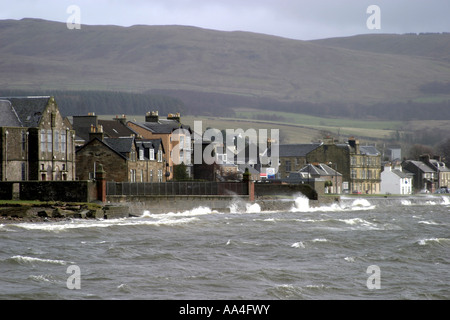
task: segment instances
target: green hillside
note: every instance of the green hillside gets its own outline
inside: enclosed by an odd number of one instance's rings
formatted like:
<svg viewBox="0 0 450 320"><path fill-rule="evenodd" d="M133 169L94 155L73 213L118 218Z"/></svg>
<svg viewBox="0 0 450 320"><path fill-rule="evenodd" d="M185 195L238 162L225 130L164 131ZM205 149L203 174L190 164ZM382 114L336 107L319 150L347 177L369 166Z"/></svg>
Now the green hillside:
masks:
<svg viewBox="0 0 450 320"><path fill-rule="evenodd" d="M107 26L82 26L81 30L67 30L65 23L32 19L0 21L0 87L4 89L43 90L104 90L111 91L144 92L151 90L179 90L212 94L222 94L235 97L271 99L285 103L299 102L318 103L356 103L364 105L431 98L419 88L430 82L445 83L449 81L450 65L444 58L448 53L448 35L441 35L442 48L434 46L435 55L443 59L431 59L427 56L412 55L389 51L381 53L374 50L351 49L318 42L293 40L277 37L245 32L226 32L179 26L137 26L129 27ZM420 40L414 46L420 46Z"/></svg>

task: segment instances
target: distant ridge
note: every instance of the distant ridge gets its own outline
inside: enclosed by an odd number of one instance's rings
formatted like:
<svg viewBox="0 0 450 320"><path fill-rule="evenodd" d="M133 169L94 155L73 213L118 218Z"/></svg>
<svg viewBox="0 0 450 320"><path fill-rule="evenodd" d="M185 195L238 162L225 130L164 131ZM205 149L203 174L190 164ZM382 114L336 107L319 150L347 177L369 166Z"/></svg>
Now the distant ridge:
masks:
<svg viewBox="0 0 450 320"><path fill-rule="evenodd" d="M139 25L130 27L82 25L81 30L68 30L65 23L34 19L0 20L0 89L40 91L63 90L87 90L137 92L171 92L215 95L227 97L227 104L234 100L229 97L241 97L243 102L253 99L268 99L272 102L325 104L330 103L372 105L379 103L404 102L425 99L449 100L450 95L446 91L430 94L422 89L436 82L445 88L450 79L450 34L416 35L365 35L343 38L303 41L247 32L225 32L185 26L147 26Z"/></svg>

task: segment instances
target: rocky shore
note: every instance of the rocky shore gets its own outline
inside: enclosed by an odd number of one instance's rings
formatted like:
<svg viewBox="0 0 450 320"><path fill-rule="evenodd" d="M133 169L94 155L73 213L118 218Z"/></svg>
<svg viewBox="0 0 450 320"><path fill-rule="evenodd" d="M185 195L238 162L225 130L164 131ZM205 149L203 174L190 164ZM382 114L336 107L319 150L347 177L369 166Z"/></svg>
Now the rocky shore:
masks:
<svg viewBox="0 0 450 320"><path fill-rule="evenodd" d="M37 222L60 221L75 219L99 219L123 217L128 217L128 208L123 206L118 206L94 204L75 204L65 203L43 204L17 204L3 204L0 208L0 224L30 222Z"/></svg>

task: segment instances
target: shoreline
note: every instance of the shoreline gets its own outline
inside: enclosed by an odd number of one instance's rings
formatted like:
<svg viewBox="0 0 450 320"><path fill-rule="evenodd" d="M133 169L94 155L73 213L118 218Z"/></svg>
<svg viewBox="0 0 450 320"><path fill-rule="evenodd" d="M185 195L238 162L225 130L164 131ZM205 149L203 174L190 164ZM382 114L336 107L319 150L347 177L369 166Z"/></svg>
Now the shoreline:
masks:
<svg viewBox="0 0 450 320"><path fill-rule="evenodd" d="M65 203L63 202L51 203L35 201L31 202L15 201L0 202L0 225L24 223L40 223L70 221L74 219L85 219L90 220L114 218L136 217L139 216L130 212L132 202L116 204L84 203ZM344 200L356 200L361 199L382 201L383 200L397 200L444 199L450 204L450 194L428 194L406 195L331 195L322 196L319 200L309 200L309 205L316 208L342 202ZM262 211L270 211L287 209L297 198L294 194L293 196L271 196L261 197L252 202L259 205ZM163 215L166 212L158 212Z"/></svg>

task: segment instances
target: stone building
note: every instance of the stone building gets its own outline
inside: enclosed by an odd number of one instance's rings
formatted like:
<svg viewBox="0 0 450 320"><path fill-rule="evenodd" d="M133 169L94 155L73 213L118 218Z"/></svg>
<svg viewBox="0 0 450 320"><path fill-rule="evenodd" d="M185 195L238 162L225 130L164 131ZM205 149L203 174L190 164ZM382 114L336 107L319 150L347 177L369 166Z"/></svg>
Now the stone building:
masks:
<svg viewBox="0 0 450 320"><path fill-rule="evenodd" d="M34 180L38 181L59 180L74 180L76 175L75 166L75 149L74 142L75 132L71 127L69 122L64 119L60 113L54 97L46 96L31 96L29 97L16 97L0 98L0 147L1 151L0 156L1 167L0 172L0 181L19 181Z"/></svg>
<svg viewBox="0 0 450 320"><path fill-rule="evenodd" d="M330 164L331 167L342 174L343 178L343 191L356 193L379 194L381 180L380 176L381 172L381 154L374 146L361 146L359 141L353 138L349 138L348 143L341 144L329 139L325 140L321 145L307 154L306 159L307 163L320 162Z"/></svg>
<svg viewBox="0 0 450 320"><path fill-rule="evenodd" d="M101 131L93 129L98 132L92 132L90 141L76 151L77 167L77 179L82 180L96 179L96 169L100 163L106 173L106 179L109 181L124 182L165 182L165 166L163 160L164 152L164 148L160 139L144 140L137 139L133 136L127 137L110 138L101 136Z"/></svg>
<svg viewBox="0 0 450 320"><path fill-rule="evenodd" d="M192 177L193 173L192 164L193 160L191 155L192 153L192 143L191 139L192 131L190 126L184 125L180 122L180 114L169 114L167 118L165 119L160 118L157 111L156 111L146 113L145 122L140 122L130 121L126 123L133 131L144 139L161 139L165 152L164 160L167 167L166 173L168 181L173 178L173 168L175 164L182 162L186 164L188 176ZM178 158L174 160L174 154L173 152L176 147L178 150ZM189 134L183 134L184 131Z"/></svg>

